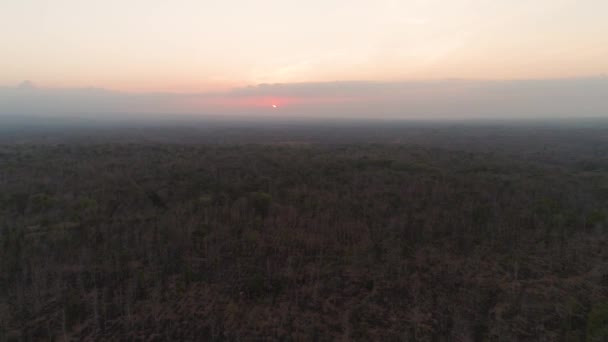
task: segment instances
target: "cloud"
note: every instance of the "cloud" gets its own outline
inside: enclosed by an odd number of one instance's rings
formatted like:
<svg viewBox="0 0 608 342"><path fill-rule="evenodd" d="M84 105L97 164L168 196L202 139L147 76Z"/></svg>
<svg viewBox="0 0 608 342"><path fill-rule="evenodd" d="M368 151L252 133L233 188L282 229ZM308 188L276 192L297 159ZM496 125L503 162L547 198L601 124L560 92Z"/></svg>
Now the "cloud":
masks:
<svg viewBox="0 0 608 342"><path fill-rule="evenodd" d="M25 83L20 86L0 88L0 115L74 115L83 117L108 118L120 117L128 114L142 117L186 114L232 116L344 117L421 118L519 118L608 117L608 79L604 77L569 79L505 81L450 80L397 82L350 81L341 82L267 84L238 88L223 93L126 93L94 88L76 89L52 89L35 87L30 83ZM272 110L272 104L278 104L279 110Z"/></svg>

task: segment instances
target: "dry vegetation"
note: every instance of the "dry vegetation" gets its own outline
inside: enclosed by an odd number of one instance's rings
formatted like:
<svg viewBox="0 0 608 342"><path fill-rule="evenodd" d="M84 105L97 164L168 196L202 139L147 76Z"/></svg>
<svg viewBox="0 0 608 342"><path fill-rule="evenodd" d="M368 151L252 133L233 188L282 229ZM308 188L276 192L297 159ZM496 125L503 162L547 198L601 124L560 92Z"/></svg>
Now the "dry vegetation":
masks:
<svg viewBox="0 0 608 342"><path fill-rule="evenodd" d="M373 144L357 139L307 144L214 144L130 143L4 144L0 150L0 340L243 340L514 341L605 341L608 337L608 149L606 130L589 130L582 133L517 131L483 140L489 133L478 128L478 133L439 131L436 138L392 132Z"/></svg>

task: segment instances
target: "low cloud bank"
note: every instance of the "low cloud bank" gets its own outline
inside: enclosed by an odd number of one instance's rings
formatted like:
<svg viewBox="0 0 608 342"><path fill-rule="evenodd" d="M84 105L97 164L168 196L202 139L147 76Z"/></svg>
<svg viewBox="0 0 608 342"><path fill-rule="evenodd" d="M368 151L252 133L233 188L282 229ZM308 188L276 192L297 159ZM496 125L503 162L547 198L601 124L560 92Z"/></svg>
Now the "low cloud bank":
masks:
<svg viewBox="0 0 608 342"><path fill-rule="evenodd" d="M94 88L78 89L61 89L39 88L24 82L21 86L0 88L0 117L25 115L48 116L61 115L100 119L107 118L119 118L125 115L133 115L141 118L178 115L225 116L254 117L258 116L352 118L409 118L413 119L504 118L553 118L608 117L608 77L548 80L494 81L453 80L398 82L343 82L276 84L267 84L233 89L222 93L127 93Z"/></svg>

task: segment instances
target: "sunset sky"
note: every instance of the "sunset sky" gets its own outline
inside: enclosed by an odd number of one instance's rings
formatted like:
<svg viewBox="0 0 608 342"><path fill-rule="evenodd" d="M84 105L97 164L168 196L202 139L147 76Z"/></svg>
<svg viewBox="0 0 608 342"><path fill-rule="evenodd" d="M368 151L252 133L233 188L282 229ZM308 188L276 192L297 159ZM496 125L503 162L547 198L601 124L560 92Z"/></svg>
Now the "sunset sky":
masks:
<svg viewBox="0 0 608 342"><path fill-rule="evenodd" d="M309 84L356 81L390 83L459 79L470 80L542 80L599 77L608 73L608 1L602 0L312 0L303 1L283 0L174 0L4 0L0 6L0 86L9 87L28 80L43 88L80 88L93 87L132 93L224 93L264 83ZM325 98L321 102L339 102L341 98Z"/></svg>

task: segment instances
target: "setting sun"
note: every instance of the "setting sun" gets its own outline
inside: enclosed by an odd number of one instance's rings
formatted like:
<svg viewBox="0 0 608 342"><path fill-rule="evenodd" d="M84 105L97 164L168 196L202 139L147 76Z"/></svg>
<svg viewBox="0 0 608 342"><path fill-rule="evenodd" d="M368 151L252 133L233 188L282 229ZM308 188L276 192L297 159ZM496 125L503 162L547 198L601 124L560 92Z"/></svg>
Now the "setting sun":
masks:
<svg viewBox="0 0 608 342"><path fill-rule="evenodd" d="M608 0L180 0L0 0L0 321L0 340L335 340L531 340L608 341L608 165Z"/></svg>

